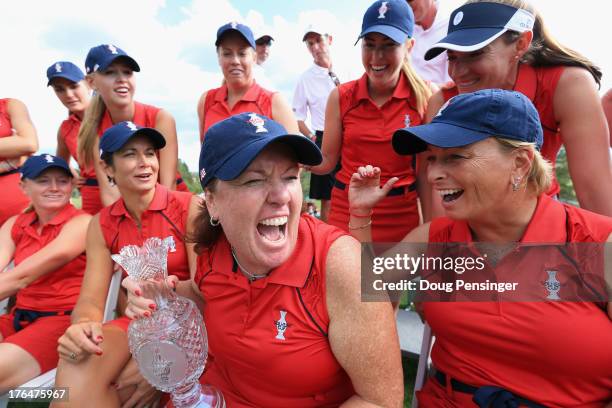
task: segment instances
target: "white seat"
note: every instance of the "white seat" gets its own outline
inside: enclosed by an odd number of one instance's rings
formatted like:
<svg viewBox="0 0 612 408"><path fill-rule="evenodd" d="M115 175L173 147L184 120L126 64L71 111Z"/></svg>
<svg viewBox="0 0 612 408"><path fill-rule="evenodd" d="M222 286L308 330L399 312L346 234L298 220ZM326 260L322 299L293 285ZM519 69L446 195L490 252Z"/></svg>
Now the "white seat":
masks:
<svg viewBox="0 0 612 408"><path fill-rule="evenodd" d="M104 310L104 316L103 320L104 322L112 320L116 317L117 302L121 281L122 271L120 268L114 272L110 282L109 289ZM22 384L21 387L34 387L38 388L53 387L56 373L56 368L53 369L34 378L26 383ZM8 400L8 396L5 394L0 396L0 408L6 408Z"/></svg>
<svg viewBox="0 0 612 408"><path fill-rule="evenodd" d="M424 326L420 352L416 376L415 380L414 389L412 400L412 408L418 408L418 402L416 396L417 391L421 390L426 380L430 364L430 352L435 338L432 333L430 326L426 322Z"/></svg>

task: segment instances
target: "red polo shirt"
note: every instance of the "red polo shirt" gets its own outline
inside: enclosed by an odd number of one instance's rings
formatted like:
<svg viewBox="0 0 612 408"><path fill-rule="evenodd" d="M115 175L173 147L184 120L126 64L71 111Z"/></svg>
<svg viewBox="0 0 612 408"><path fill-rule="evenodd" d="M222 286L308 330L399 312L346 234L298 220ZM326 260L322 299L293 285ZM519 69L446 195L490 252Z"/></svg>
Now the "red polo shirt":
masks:
<svg viewBox="0 0 612 408"><path fill-rule="evenodd" d="M142 214L140 228L128 211L122 198L111 205L102 209L99 217L101 229L107 246L112 254L119 253L120 249L127 245L142 245L147 238L156 237L163 239L169 236L173 237L175 245L175 251L168 252L168 274L177 276L182 281L190 278L189 268L185 243L186 224L192 193L170 191L165 186L157 184L155 188L155 194L147 210Z"/></svg>
<svg viewBox="0 0 612 408"><path fill-rule="evenodd" d="M202 143L205 134L209 127L218 122L237 114L247 112L253 112L272 118L272 100L274 93L262 88L254 81L249 89L237 103L230 109L227 103L227 95L228 91L226 83L219 88L209 90L205 99L204 114L203 133L199 136Z"/></svg>
<svg viewBox="0 0 612 408"><path fill-rule="evenodd" d="M77 153L78 155L78 133L80 129L81 121L76 115L70 114L68 118L64 120L60 126L59 133L60 137L64 142L69 151L70 155L78 162Z"/></svg>
<svg viewBox="0 0 612 408"><path fill-rule="evenodd" d="M549 407L602 407L612 399L612 324L606 313L593 302L568 302L556 301L534 302L501 302L428 302L424 303L425 317L437 337L431 355L435 366L451 377L472 386L497 385L523 397ZM612 231L612 219L563 204L543 194L539 199L536 210L520 242L527 243L605 242ZM430 227L430 242L472 242L472 237L467 222L440 218L433 221ZM455 393L454 401L467 406L474 406L467 394ZM434 387L429 386L421 398L428 402ZM542 275L540 280L545 281L547 276ZM497 266L506 262L504 257Z"/></svg>
<svg viewBox="0 0 612 408"><path fill-rule="evenodd" d="M40 311L65 311L72 310L78 298L84 273L86 261L84 252L58 269L39 278L24 288L18 291L16 297L16 308ZM36 231L39 227L37 214L33 211L18 215L11 231L11 236L16 247L14 258L15 265L19 265L23 261L43 248L57 237L66 223L83 212L68 204L51 220L43 226L40 234Z"/></svg>
<svg viewBox="0 0 612 408"><path fill-rule="evenodd" d="M210 353L214 357L201 381L220 388L229 407L328 407L337 406L354 394L350 379L333 355L327 336L329 320L326 303L325 265L329 248L334 241L345 233L304 214L300 220L296 247L290 259L282 265L271 271L267 278L250 282L234 263L227 240L223 235L211 250L200 255L198 259L198 270L195 280L203 294L205 304L203 312L208 334Z"/></svg>

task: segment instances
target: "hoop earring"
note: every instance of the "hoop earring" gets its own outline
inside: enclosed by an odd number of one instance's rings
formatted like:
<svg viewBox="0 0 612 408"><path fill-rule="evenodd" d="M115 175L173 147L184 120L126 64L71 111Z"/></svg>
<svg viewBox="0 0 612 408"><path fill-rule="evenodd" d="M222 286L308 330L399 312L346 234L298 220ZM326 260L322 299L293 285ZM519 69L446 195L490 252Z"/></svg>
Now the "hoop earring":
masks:
<svg viewBox="0 0 612 408"><path fill-rule="evenodd" d="M114 178L113 178L109 176L107 176L108 180L109 183L111 187L114 187L116 184Z"/></svg>
<svg viewBox="0 0 612 408"><path fill-rule="evenodd" d="M220 222L218 218L216 220L212 217L210 217L209 222L212 227L216 227L220 225Z"/></svg>

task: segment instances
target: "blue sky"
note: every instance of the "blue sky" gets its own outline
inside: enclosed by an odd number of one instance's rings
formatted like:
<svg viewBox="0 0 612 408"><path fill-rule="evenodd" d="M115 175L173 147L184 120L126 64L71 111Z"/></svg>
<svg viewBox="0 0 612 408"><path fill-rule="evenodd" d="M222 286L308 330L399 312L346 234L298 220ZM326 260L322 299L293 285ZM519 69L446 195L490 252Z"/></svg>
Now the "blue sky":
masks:
<svg viewBox="0 0 612 408"><path fill-rule="evenodd" d="M220 84L221 80L214 47L215 32L220 25L233 20L248 23L256 34L266 32L276 37L266 69L266 77L289 101L299 74L311 64L310 57L301 41L303 30L312 21L323 23L334 36L332 55L343 80L355 79L362 71L358 48L353 45L360 28L362 14L369 4L370 0L214 0L107 0L103 2L82 0L56 0L52 2L34 0L0 1L0 30L3 40L3 62L0 83L3 90L2 97L15 97L25 102L37 128L42 152L55 152L57 128L67 114L46 84L45 69L57 60L70 60L82 67L88 49L100 43L113 43L124 49L138 61L143 70L137 74L136 100L164 108L175 116L179 138L179 155L196 171L199 148L195 107L201 93ZM608 15L601 7L610 3L596 0L582 0L578 8L575 3L555 0L533 0L534 5L541 11L551 31L562 43L577 49L604 68L604 90L611 87L612 56L607 39L602 37L602 27L609 26ZM442 7L453 9L461 0L441 0Z"/></svg>

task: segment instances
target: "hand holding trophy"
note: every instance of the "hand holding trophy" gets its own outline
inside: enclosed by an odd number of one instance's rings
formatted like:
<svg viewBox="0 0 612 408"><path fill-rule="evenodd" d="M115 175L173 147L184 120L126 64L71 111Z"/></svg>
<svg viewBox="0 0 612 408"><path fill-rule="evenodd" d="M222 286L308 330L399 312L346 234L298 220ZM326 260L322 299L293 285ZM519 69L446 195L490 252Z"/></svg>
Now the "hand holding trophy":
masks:
<svg viewBox="0 0 612 408"><path fill-rule="evenodd" d="M208 353L207 333L200 313L195 303L189 299L177 295L167 286L167 252L173 249L174 243L171 236L164 240L154 237L146 240L142 247L131 245L123 247L118 254L112 255L113 260L119 264L134 281L138 282L143 291L143 296L155 301L157 308L150 317L134 320L130 323L128 331L129 347L138 364L140 371L148 382L161 391L170 393L174 406L178 408L221 408L226 406L220 391L210 386L201 386L198 380L204 369Z"/></svg>

